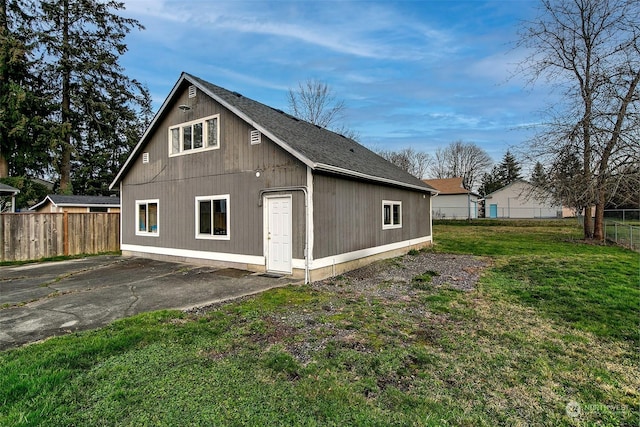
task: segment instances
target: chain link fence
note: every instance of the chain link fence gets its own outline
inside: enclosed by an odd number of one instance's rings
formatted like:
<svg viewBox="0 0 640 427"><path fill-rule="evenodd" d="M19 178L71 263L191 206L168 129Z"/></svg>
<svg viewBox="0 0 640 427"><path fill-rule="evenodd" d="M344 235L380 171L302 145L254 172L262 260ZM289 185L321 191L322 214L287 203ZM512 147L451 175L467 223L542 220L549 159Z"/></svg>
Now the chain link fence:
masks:
<svg viewBox="0 0 640 427"><path fill-rule="evenodd" d="M618 245L626 247L640 252L640 226L609 220L605 220L604 225L605 238L610 241L614 242Z"/></svg>

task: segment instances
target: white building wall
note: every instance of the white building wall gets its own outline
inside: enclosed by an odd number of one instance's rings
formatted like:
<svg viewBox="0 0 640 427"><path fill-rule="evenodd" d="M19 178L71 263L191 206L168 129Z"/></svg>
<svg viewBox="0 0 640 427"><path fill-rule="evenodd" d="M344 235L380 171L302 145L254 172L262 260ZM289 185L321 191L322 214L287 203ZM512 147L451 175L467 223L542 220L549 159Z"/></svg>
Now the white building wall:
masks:
<svg viewBox="0 0 640 427"><path fill-rule="evenodd" d="M494 211L497 218L550 218L561 217L562 213L562 207L541 201L530 196L531 185L525 182L519 181L493 193L486 199L485 212L485 216L491 218ZM495 208L491 207L495 204Z"/></svg>
<svg viewBox="0 0 640 427"><path fill-rule="evenodd" d="M465 194L456 194L452 195L439 195L431 198L432 204L433 219L468 219L470 214L472 219L477 218L478 206L477 198L474 195L469 197Z"/></svg>

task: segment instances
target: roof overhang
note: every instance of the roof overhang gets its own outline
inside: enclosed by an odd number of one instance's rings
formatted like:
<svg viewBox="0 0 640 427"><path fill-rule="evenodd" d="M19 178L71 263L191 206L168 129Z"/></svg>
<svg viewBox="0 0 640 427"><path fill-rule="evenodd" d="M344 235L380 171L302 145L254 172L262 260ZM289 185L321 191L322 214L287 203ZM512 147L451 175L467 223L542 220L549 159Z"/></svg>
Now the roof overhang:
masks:
<svg viewBox="0 0 640 427"><path fill-rule="evenodd" d="M315 171L329 172L335 174L353 177L390 185L403 187L433 194L437 194L436 190L417 185L413 185L406 183L385 178L383 178L346 169L326 164L316 164Z"/></svg>
<svg viewBox="0 0 640 427"><path fill-rule="evenodd" d="M16 188L9 186L3 183L0 187L0 196L14 196L21 192L20 191L20 190Z"/></svg>
<svg viewBox="0 0 640 427"><path fill-rule="evenodd" d="M109 187L110 191L119 184L125 174L130 168L133 162L138 155L150 134L155 128L158 122L163 115L164 111L173 98L184 81L188 82L242 119L308 167L315 171L321 171L368 180L380 183L402 187L433 194L439 193L435 189L379 177L325 164L317 163L314 162L268 130L259 123L256 122L242 111L235 107L200 83L196 79L192 79L187 73L183 72L149 125L140 140L136 145L122 167Z"/></svg>

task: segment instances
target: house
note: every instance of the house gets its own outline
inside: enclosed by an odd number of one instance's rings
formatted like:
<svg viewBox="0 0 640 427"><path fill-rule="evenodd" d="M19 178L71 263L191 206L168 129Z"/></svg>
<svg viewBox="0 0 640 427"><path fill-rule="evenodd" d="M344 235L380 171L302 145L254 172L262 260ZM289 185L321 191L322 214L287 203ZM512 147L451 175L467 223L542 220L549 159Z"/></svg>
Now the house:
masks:
<svg viewBox="0 0 640 427"><path fill-rule="evenodd" d="M484 197L485 209L486 216L490 218L551 218L562 217L562 206L557 205L550 201L551 197L543 197L533 185L526 181L521 179L513 182L500 189L489 194Z"/></svg>
<svg viewBox="0 0 640 427"><path fill-rule="evenodd" d="M47 195L43 200L29 209L31 211L53 213L59 212L76 213L115 213L120 212L120 198L116 197L100 196L55 195Z"/></svg>
<svg viewBox="0 0 640 427"><path fill-rule="evenodd" d="M6 184L0 183L0 198L7 197L7 196L11 198L10 205L10 212L15 212L15 196L21 191L18 189L13 187ZM4 212L3 211L2 207L6 205L0 202L0 212Z"/></svg>
<svg viewBox="0 0 640 427"><path fill-rule="evenodd" d="M435 179L424 180L424 182L434 188L438 191L438 195L432 199L432 207L433 217L437 219L474 219L478 217L478 202L480 195L463 187L463 177L453 177L455 178Z"/></svg>
<svg viewBox="0 0 640 427"><path fill-rule="evenodd" d="M296 118L281 111L212 84L184 72L110 186L121 191L121 247L123 254L234 267L253 271L304 277L305 281L318 280L365 264L375 259L395 256L432 243L430 204L434 189L352 140Z"/></svg>

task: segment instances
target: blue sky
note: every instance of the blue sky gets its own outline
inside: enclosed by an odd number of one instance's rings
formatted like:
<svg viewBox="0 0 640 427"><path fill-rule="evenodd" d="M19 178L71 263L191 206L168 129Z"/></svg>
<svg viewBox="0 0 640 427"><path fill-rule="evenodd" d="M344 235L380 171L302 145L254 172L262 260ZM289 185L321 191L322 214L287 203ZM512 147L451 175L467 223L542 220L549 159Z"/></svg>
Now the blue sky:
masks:
<svg viewBox="0 0 640 427"><path fill-rule="evenodd" d="M477 143L498 162L509 147L520 145L532 135L530 124L536 122L547 101L544 85L528 88L522 76L513 77L516 65L527 53L515 47L519 22L535 17L537 2L527 0L451 1L330 1L326 0L230 1L187 0L126 0L124 15L138 19L147 29L133 32L127 38L129 50L122 59L122 64L130 76L148 85L157 110L183 70L276 108L287 110L287 92L301 81L312 78L326 82L347 106L344 125L360 134L360 142L370 148L398 150L407 147L431 153L455 140Z"/></svg>

